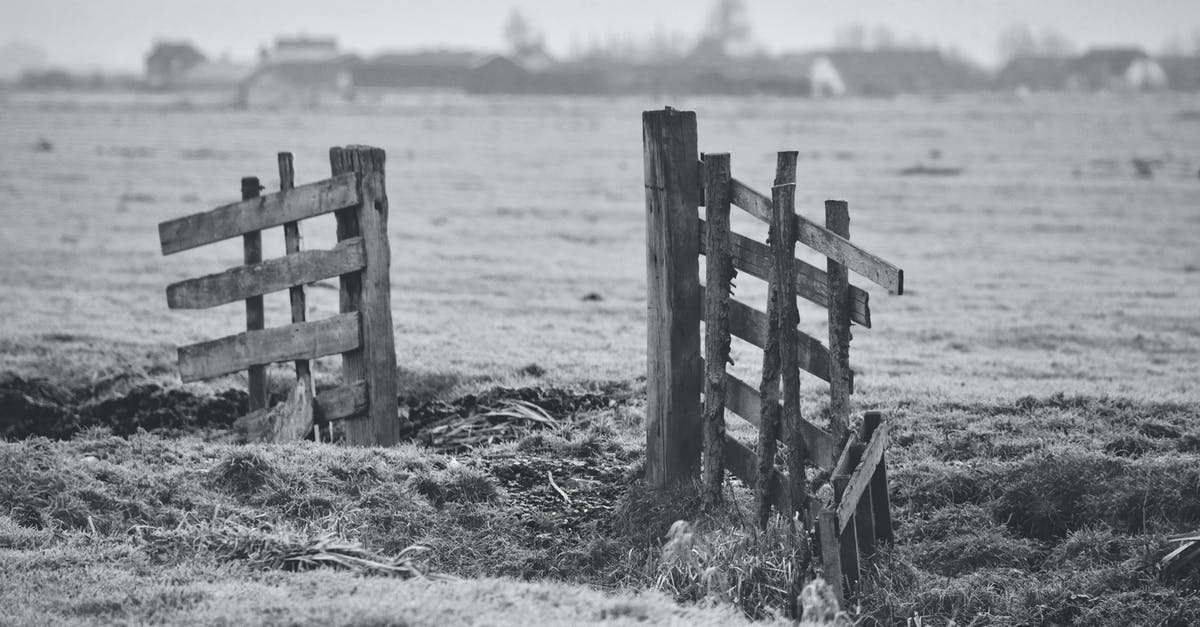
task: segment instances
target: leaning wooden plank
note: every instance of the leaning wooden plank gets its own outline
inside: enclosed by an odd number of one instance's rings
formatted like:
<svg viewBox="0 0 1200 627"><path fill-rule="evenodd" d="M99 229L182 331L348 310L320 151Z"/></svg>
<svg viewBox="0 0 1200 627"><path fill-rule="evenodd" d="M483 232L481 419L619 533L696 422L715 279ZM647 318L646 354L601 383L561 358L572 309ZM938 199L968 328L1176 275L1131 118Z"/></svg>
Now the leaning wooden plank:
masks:
<svg viewBox="0 0 1200 627"><path fill-rule="evenodd" d="M163 254L168 255L237 236L247 232L279 226L285 223L313 217L359 204L357 177L352 173L346 173L332 178L249 200L223 206L209 211L182 217L159 224L160 241Z"/></svg>
<svg viewBox="0 0 1200 627"><path fill-rule="evenodd" d="M872 477L870 491L872 503L872 509L875 519L874 526L876 537L880 542L889 542L893 539L892 524L886 467L886 455L883 455ZM863 431L868 440L883 422L882 414L877 411L869 411L864 413L863 420Z"/></svg>
<svg viewBox="0 0 1200 627"><path fill-rule="evenodd" d="M834 260L844 264L852 270L896 294L903 294L903 270L802 216L796 215L796 235L799 242ZM732 203L762 221L769 223L771 214L771 199L734 178L731 182Z"/></svg>
<svg viewBox="0 0 1200 627"><path fill-rule="evenodd" d="M339 242L332 250L307 250L259 263L235 267L222 272L171 284L167 289L168 306L173 309L205 309L357 271L365 266L363 238L357 237Z"/></svg>
<svg viewBox="0 0 1200 627"><path fill-rule="evenodd" d="M840 536L838 541L841 557L841 563L847 589L852 592L856 590L860 574L859 554L856 530L839 527ZM832 481L835 489L835 495L839 502L844 502L845 491L848 480L847 476L835 476Z"/></svg>
<svg viewBox="0 0 1200 627"><path fill-rule="evenodd" d="M850 477L843 495L839 501L837 510L839 525L839 530L843 530L854 515L859 500L867 489L883 456L887 440L888 424L884 422L877 427Z"/></svg>
<svg viewBox="0 0 1200 627"><path fill-rule="evenodd" d="M768 280L768 275L771 262L769 247L754 240L736 233L731 233L731 243L735 268L764 281ZM822 307L828 306L828 292L826 271L796 258L795 262L797 295ZM866 328L871 328L869 293L851 284L850 289L850 313L854 322ZM704 219L700 219L700 254L706 254L706 225Z"/></svg>
<svg viewBox="0 0 1200 627"><path fill-rule="evenodd" d="M769 322L767 315L731 297L729 301L729 327L731 334L760 348L765 348L767 344L767 334ZM820 340L796 330L796 344L797 364L799 368L825 381L829 381L829 352Z"/></svg>
<svg viewBox="0 0 1200 627"><path fill-rule="evenodd" d="M341 386L318 393L315 398L316 416L318 420L327 421L340 420L361 414L366 411L369 405L367 397L367 390L365 381L359 381Z"/></svg>
<svg viewBox="0 0 1200 627"><path fill-rule="evenodd" d="M755 486L758 473L758 459L756 454L748 447L733 438L726 438L724 444L726 469L749 487ZM777 470L772 470L769 480L768 501L780 512L790 511L787 506L787 491L784 487L788 478Z"/></svg>
<svg viewBox="0 0 1200 627"><path fill-rule="evenodd" d="M348 313L314 322L298 323L270 329L246 332L179 348L179 368L182 382L191 382L235 372L256 365L300 359L311 359L352 350L360 345L361 324L358 313Z"/></svg>
<svg viewBox="0 0 1200 627"><path fill-rule="evenodd" d="M758 391L733 375L726 373L726 406L731 411L756 427L760 425L761 402ZM801 419L800 424L804 445L810 460L819 467L827 470L833 467L836 450L836 443L827 433L807 420Z"/></svg>

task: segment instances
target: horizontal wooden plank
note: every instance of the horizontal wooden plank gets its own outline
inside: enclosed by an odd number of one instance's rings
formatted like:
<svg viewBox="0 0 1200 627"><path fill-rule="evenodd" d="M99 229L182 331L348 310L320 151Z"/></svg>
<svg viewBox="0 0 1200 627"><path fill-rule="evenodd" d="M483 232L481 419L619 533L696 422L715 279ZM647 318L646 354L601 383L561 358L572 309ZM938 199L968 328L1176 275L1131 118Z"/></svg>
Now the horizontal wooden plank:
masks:
<svg viewBox="0 0 1200 627"><path fill-rule="evenodd" d="M172 309L200 309L212 307L349 273L362 269L365 265L364 245L361 236L340 241L332 250L306 250L256 264L239 266L218 273L174 283L167 287L168 306Z"/></svg>
<svg viewBox="0 0 1200 627"><path fill-rule="evenodd" d="M368 401L366 383L362 381L358 381L351 384L339 386L322 392L315 397L316 416L317 420L324 421L340 420L365 413L368 408Z"/></svg>
<svg viewBox="0 0 1200 627"><path fill-rule="evenodd" d="M883 422L877 427L863 453L861 460L850 476L849 481L844 491L837 508L839 531L844 530L854 515L859 501L869 486L876 469L882 459L888 436L888 422Z"/></svg>
<svg viewBox="0 0 1200 627"><path fill-rule="evenodd" d="M827 229L801 216L795 215L797 241L836 261L896 294L903 294L903 270L867 251ZM734 178L731 182L731 195L733 204L743 209L765 223L770 223L773 200Z"/></svg>
<svg viewBox="0 0 1200 627"><path fill-rule="evenodd" d="M769 321L766 314L735 299L729 298L729 328L732 335L748 342L759 348L765 348ZM797 331L797 364L799 368L825 381L829 381L829 362L830 358L828 350L820 341L802 332ZM702 284L701 289L702 299L704 287Z"/></svg>
<svg viewBox="0 0 1200 627"><path fill-rule="evenodd" d="M730 233L735 268L764 281L768 281L771 264L771 252L767 245L736 233ZM828 279L825 271L796 258L795 262L797 295L822 307L828 307ZM855 286L850 285L852 321L867 328L871 327L869 300L869 293ZM706 227L705 220L700 218L700 253L705 254L705 241Z"/></svg>
<svg viewBox="0 0 1200 627"><path fill-rule="evenodd" d="M757 457L753 450L734 439L726 436L724 443L725 464L730 473L739 479L748 486L754 486L757 472ZM788 491L784 489L787 479L787 475L777 470L771 474L770 499L774 507L781 512L790 511L788 507Z"/></svg>
<svg viewBox="0 0 1200 627"><path fill-rule="evenodd" d="M290 325L263 330L248 331L214 340L178 348L180 376L183 382L191 382L244 370L250 366L302 359L311 359L349 351L361 346L361 324L358 312L350 312L314 322L295 323Z"/></svg>
<svg viewBox="0 0 1200 627"><path fill-rule="evenodd" d="M159 223L160 243L164 256L237 236L247 232L269 228L353 206L359 204L357 175L351 172L317 182L219 207L215 209Z"/></svg>
<svg viewBox="0 0 1200 627"><path fill-rule="evenodd" d="M726 390L726 408L758 428L761 415L761 400L758 390L727 372L725 376ZM833 467L837 450L836 443L828 433L805 419L801 418L800 427L808 458L814 465L827 470ZM780 439L785 436L781 432Z"/></svg>

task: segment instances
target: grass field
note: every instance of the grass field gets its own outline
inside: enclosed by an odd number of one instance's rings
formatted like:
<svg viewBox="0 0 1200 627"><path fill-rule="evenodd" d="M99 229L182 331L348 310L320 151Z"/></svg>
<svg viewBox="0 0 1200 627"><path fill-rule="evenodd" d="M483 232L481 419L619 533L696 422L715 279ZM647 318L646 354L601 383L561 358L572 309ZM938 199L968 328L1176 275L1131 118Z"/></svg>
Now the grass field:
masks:
<svg viewBox="0 0 1200 627"><path fill-rule="evenodd" d="M752 548L736 517L711 519L686 508L662 512L635 535L628 523L638 484L624 484L586 529L550 524L548 546L534 546L514 495L479 458L531 453L626 465L637 474L645 350L645 277L640 112L663 104L633 100L476 99L422 95L388 109L305 112L200 111L153 105L0 94L0 371L46 381L68 405L99 401L151 382L177 388L173 346L236 332L244 320L240 306L182 313L167 311L163 289L168 282L240 263L239 242L162 258L155 223L237 199L239 177L254 174L275 188L275 151L295 152L298 184L326 177L328 146L367 142L388 150L394 316L402 393L425 401L515 384L595 390L615 382L631 397L548 444L534 439L462 459L496 495L439 506L420 474L453 483L443 457L415 449L366 460L322 444L266 450L271 479L247 492L225 492L203 479L245 447L144 435L125 441L92 430L67 443L32 440L0 444L0 563L12 587L0 606L68 622L213 620L271 622L442 623L483 588L508 591L479 605L479 615L501 623L558 594L577 599L576 614L544 614L550 623L576 618L725 623L733 606L760 618L771 605L773 549L760 538ZM906 270L906 295L890 296L851 276L872 293L873 329L855 329L856 409L883 408L897 424L889 459L900 531L896 546L880 563L857 620L901 625L916 613L928 624L1187 624L1200 616L1193 580L1161 580L1151 566L1167 549L1163 535L1200 528L1200 392L1200 102L1193 97L985 97L875 101L681 100L670 104L698 112L701 150L731 152L734 176L766 190L777 150L799 149L798 211L816 218L826 197L850 201L852 239ZM242 532L309 541L328 531L378 557L417 544L434 546L421 568L470 579L444 587L327 572L285 573L261 564L276 544L249 554L227 536ZM700 585L700 574L659 560L663 534L676 516L697 521L699 554L720 573L756 573L731 597ZM336 312L336 289L310 289L310 319ZM305 225L305 247L330 246L332 221ZM677 607L658 597L620 597L648 587L714 607ZM734 340L738 374L755 381L757 355ZM804 380L805 413L819 416L823 387L812 378ZM738 280L738 297L761 305L766 287L749 277ZM373 467L361 493L333 472ZM823 336L824 313L802 307L801 327ZM287 321L286 296L267 299L269 325ZM202 394L243 384L234 377L186 389ZM298 510L269 498L278 492L293 502L330 501L314 510ZM483 551L487 536L511 540L512 554ZM371 604L396 595L432 600L413 606ZM230 521L231 529L201 525L183 511ZM282 252L282 232L265 233L268 256ZM258 586L260 608L228 581ZM735 230L761 238L762 227L735 217ZM366 496L372 489L405 503L386 507ZM63 591L101 582L93 599ZM326 380L338 370L335 360L318 365ZM615 591L605 596L567 583ZM517 585L512 578L558 581ZM134 599L128 587L154 590Z"/></svg>

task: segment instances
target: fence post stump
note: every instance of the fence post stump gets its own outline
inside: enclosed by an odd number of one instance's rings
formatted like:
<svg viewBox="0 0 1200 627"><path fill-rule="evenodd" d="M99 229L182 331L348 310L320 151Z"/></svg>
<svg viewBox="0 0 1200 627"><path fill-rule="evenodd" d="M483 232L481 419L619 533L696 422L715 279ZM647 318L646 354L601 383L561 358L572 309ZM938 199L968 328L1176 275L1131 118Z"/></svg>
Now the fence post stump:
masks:
<svg viewBox="0 0 1200 627"><path fill-rule="evenodd" d="M362 271L340 276L340 309L343 313L357 311L361 317L362 347L343 354L343 375L347 384L361 379L367 383L368 415L346 421L347 444L363 446L375 445L390 446L399 442L400 424L397 404L396 361L391 310L390 283L390 246L388 238L388 207L384 175L385 151L367 145L330 148L330 162L333 175L352 171L358 174L360 205L336 212L338 241L357 236L363 236L366 266Z"/></svg>
<svg viewBox="0 0 1200 627"><path fill-rule="evenodd" d="M644 179L647 216L647 326L648 330L646 423L647 427L646 478L650 486L662 488L691 481L699 471L702 445L700 396L702 388L698 262L699 246L698 214L700 179L696 113L669 109L643 112Z"/></svg>
<svg viewBox="0 0 1200 627"><path fill-rule="evenodd" d="M886 454L881 459L871 479L870 494L874 519L874 531L876 539L881 543L889 542L893 539L892 522L891 518L886 469ZM875 431L882 422L882 414L877 411L870 411L864 413L863 426L863 440L869 442Z"/></svg>
<svg viewBox="0 0 1200 627"><path fill-rule="evenodd" d="M850 287L847 268L840 263L828 258L827 269L830 370L830 427L836 439L843 442L849 431L850 402L849 398L852 384L852 375L849 364L850 327L851 319ZM845 201L827 200L825 204L825 220L827 229L844 238L849 238L849 222L848 205Z"/></svg>
<svg viewBox="0 0 1200 627"><path fill-rule="evenodd" d="M730 157L728 153L706 153L704 157L706 236L705 254L706 264L705 315L705 334L704 341L705 359L702 487L705 504L711 506L720 501L724 467L726 366L729 356L731 341L729 325L729 300L732 280L736 273L733 264L730 235Z"/></svg>
<svg viewBox="0 0 1200 627"><path fill-rule="evenodd" d="M249 411L252 412L266 408L268 403L268 387L266 366L255 365L248 368L248 385ZM265 325L263 303L262 295L246 298L246 327L248 331L263 330ZM248 265L262 262L262 242L261 231L252 231L243 234L244 263ZM260 197L260 180L256 177L243 177L241 181L241 195L243 200Z"/></svg>

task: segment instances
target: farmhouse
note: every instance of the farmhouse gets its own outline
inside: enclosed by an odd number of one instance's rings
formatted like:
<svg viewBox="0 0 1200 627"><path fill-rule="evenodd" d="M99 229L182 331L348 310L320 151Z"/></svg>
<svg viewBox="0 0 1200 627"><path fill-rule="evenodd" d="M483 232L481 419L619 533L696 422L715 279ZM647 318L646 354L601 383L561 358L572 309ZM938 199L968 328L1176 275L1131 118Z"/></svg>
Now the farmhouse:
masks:
<svg viewBox="0 0 1200 627"><path fill-rule="evenodd" d="M256 70L253 66L223 59L215 61L204 61L186 72L175 81L174 87L177 92L193 104L234 105L240 106L245 104L245 86Z"/></svg>
<svg viewBox="0 0 1200 627"><path fill-rule="evenodd" d="M253 106L297 105L311 107L330 102L344 101L352 96L353 80L351 69L355 61L353 56L340 53L335 40L327 38L285 37L277 39L272 53L263 52L260 66L246 79L242 89L244 103Z"/></svg>
<svg viewBox="0 0 1200 627"><path fill-rule="evenodd" d="M468 51L456 51L440 50L405 53L386 53L355 63L351 69L352 79L356 92L369 95L394 91L439 89L462 90L467 82L467 76L473 66L480 61L481 55Z"/></svg>
<svg viewBox="0 0 1200 627"><path fill-rule="evenodd" d="M1141 49L1124 47L1115 48L1098 48L1090 50L1073 62L1071 71L1070 86L1076 89L1092 91L1110 90L1115 91L1138 91L1164 89L1168 84L1167 76L1162 66Z"/></svg>

